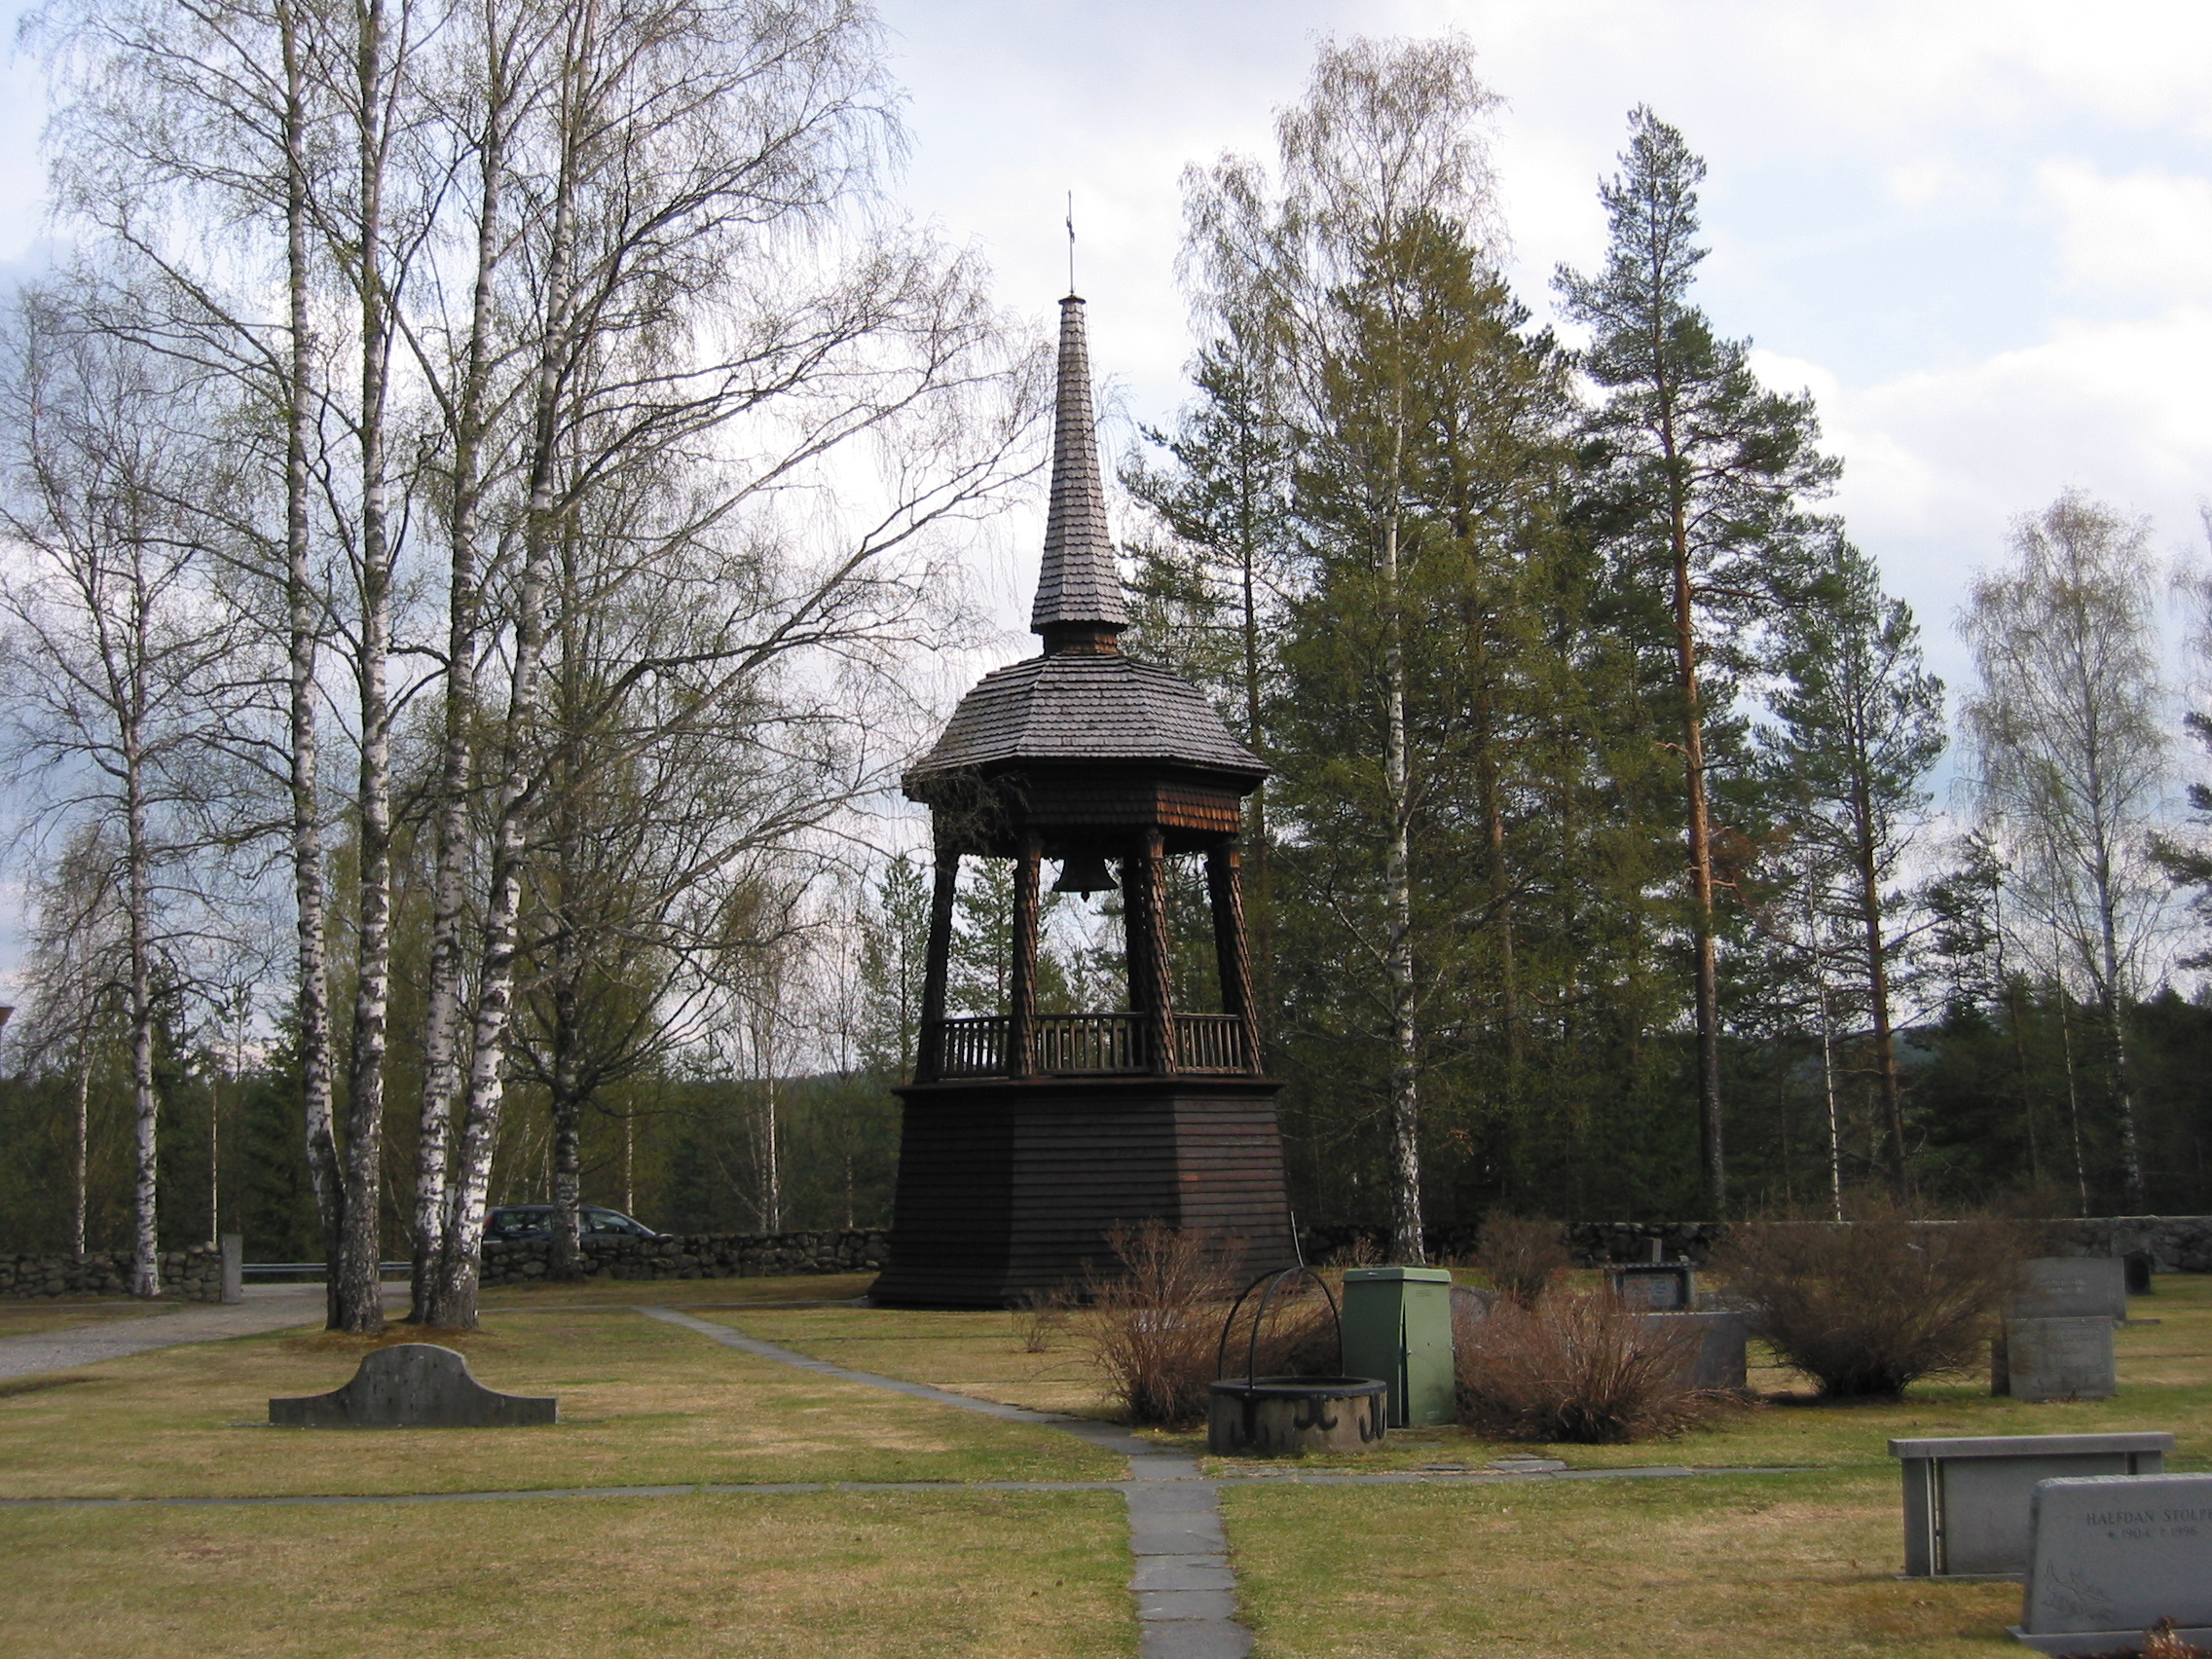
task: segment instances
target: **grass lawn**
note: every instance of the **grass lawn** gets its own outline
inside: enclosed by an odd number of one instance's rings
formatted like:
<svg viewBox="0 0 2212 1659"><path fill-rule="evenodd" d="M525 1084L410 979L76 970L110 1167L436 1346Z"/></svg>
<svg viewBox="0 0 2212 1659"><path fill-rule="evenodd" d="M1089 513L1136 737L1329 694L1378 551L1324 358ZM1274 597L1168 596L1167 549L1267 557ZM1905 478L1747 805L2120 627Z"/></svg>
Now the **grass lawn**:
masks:
<svg viewBox="0 0 2212 1659"><path fill-rule="evenodd" d="M1063 1325L1041 1353L1026 1352L1017 1316L1006 1311L932 1311L865 1308L828 1308L813 1309L717 1310L701 1308L700 1316L742 1329L747 1334L853 1368L932 1384L968 1395L1034 1409L1101 1418L1114 1416L1115 1406L1104 1394L1079 1336Z"/></svg>
<svg viewBox="0 0 2212 1659"><path fill-rule="evenodd" d="M24 1650L57 1655L484 1653L522 1646L622 1655L1130 1655L1136 1648L1122 1501L1113 1493L945 1491L307 1508L0 1511L0 1627ZM1789 1373L1755 1371L1762 1400L1704 1431L1632 1447L1546 1447L1575 1467L1795 1465L1793 1472L1600 1482L1433 1481L1414 1488L1315 1487L1278 1480L1223 1489L1240 1604L1265 1659L1521 1654L1532 1659L1818 1659L1860 1654L1914 1659L2016 1651L2001 1634L2019 1606L2016 1586L1896 1581L1902 1547L1891 1436L2156 1427L2178 1434L2178 1468L2212 1467L2212 1276L2173 1276L2118 1335L2121 1390L2117 1400L2034 1406L1993 1399L1973 1377L1916 1387L1903 1403L1818 1406ZM0 1384L0 1495L191 1495L438 1492L703 1482L1114 1477L1123 1464L1057 1430L992 1419L777 1366L629 1310L663 1303L854 1367L1030 1406L1099 1416L1109 1411L1074 1330L1030 1353L1014 1315L869 1309L860 1276L507 1287L487 1295L484 1331L449 1337L492 1387L561 1395L565 1422L542 1430L313 1432L260 1428L269 1394L321 1391L346 1381L369 1342L312 1330L184 1346ZM1482 1463L1510 1447L1447 1428L1399 1434L1358 1469ZM1323 1464L1215 1464L1216 1472L1296 1475Z"/></svg>
<svg viewBox="0 0 2212 1659"><path fill-rule="evenodd" d="M2032 1404L1990 1396L1985 1374L1916 1385L1902 1402L1818 1404L1802 1377L1773 1365L1754 1366L1751 1380L1760 1401L1677 1439L1614 1447L1508 1445L1453 1428L1393 1431L1385 1447L1343 1466L1375 1470L1461 1461L1475 1468L1502 1453L1539 1451L1583 1468L1679 1463L1702 1467L1813 1466L1895 1470L1885 1443L1895 1437L2169 1429L2177 1434L2176 1469L2212 1468L2212 1275L2167 1275L2156 1295L2131 1299L2131 1313L2160 1323L2127 1325L2115 1333L2121 1391L2112 1400ZM705 1312L754 1335L845 1364L1026 1406L1102 1416L1112 1412L1086 1361L1080 1337L1064 1331L1042 1355L1026 1353L1010 1314L827 1308L818 1309ZM1279 1472L1283 1465L1208 1458L1211 1473ZM1202 1435L1160 1437L1194 1450L1202 1449Z"/></svg>
<svg viewBox="0 0 2212 1659"><path fill-rule="evenodd" d="M214 1495L433 1492L569 1486L817 1480L1096 1478L1119 1471L1113 1457L1048 1428L991 1421L954 1409L793 1372L625 1309L602 1312L549 1309L530 1313L488 1313L481 1332L437 1336L465 1352L479 1380L504 1391L558 1394L564 1422L544 1429L328 1432L273 1429L265 1426L269 1396L325 1391L348 1381L372 1340L313 1331L181 1346L0 1383L0 1496ZM418 1333L395 1326L384 1340L411 1341Z"/></svg>
<svg viewBox="0 0 2212 1659"><path fill-rule="evenodd" d="M1137 1651L1122 1502L1113 1493L785 1495L347 1508L0 1512L0 1626L9 1651L69 1659L141 1659L144 1655L340 1656L400 1653L431 1659L515 1654L671 1659L940 1659L944 1655L1099 1659Z"/></svg>
<svg viewBox="0 0 2212 1659"><path fill-rule="evenodd" d="M94 1300L47 1302L43 1300L0 1301L0 1338L49 1333L182 1310L201 1305L166 1298L150 1302L126 1296Z"/></svg>
<svg viewBox="0 0 2212 1659"><path fill-rule="evenodd" d="M858 1273L683 1279L629 1280L594 1278L572 1283L538 1283L486 1287L479 1295L482 1311L517 1311L586 1307L672 1306L689 1309L716 1304L735 1306L780 1302L851 1302L863 1298L876 1275L869 1272Z"/></svg>
<svg viewBox="0 0 2212 1659"><path fill-rule="evenodd" d="M1261 1659L1832 1659L1845 1655L1931 1659L2025 1652L2002 1633L2019 1614L2018 1585L1894 1580L1900 1551L1897 1476L1858 1469L1793 1475L1406 1489L1231 1487L1222 1493L1245 1617L1256 1631Z"/></svg>

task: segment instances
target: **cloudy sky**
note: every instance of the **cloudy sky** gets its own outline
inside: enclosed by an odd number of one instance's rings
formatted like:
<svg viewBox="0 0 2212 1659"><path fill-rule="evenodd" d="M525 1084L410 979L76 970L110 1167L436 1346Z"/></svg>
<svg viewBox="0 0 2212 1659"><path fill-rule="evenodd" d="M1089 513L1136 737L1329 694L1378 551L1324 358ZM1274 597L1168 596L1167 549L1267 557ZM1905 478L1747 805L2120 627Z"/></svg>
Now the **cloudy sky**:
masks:
<svg viewBox="0 0 2212 1659"><path fill-rule="evenodd" d="M1064 282L1063 200L1073 190L1096 363L1137 418L1160 421L1176 407L1187 340L1174 276L1182 167L1229 149L1267 152L1272 109L1300 95L1317 35L1464 32L1505 104L1494 127L1518 286L1541 312L1554 267L1594 261L1605 234L1594 188L1622 145L1626 110L1647 101L1709 160L1703 304L1724 332L1752 339L1772 382L1816 392L1830 442L1848 462L1840 501L1854 532L1923 615L1932 654L1954 683L1966 676L1950 626L1968 572L2001 555L2009 520L2075 485L2151 518L2173 553L2201 542L2196 508L2212 478L2212 7L2176 4L1855 0L1852 5L1695 0L882 0L909 98L908 201L994 262L1003 300L1045 319ZM1034 537L1011 525L1008 545L1025 557Z"/></svg>
<svg viewBox="0 0 2212 1659"><path fill-rule="evenodd" d="M1188 344L1174 275L1182 168L1230 149L1267 153L1273 109L1299 96L1320 35L1464 32L1504 102L1494 127L1516 283L1541 313L1555 266L1594 261L1605 232L1594 189L1622 144L1626 110L1647 101L1709 159L1703 303L1723 331L1754 341L1761 370L1777 385L1816 392L1831 445L1848 462L1839 506L1925 622L1932 655L1955 684L1966 672L1950 624L1969 571L2001 555L2008 522L2072 485L2149 517L2173 554L2202 543L2196 509L2212 479L2212 7L2147 0L879 0L908 101L907 201L951 239L979 246L998 272L1001 300L1046 322L1065 280L1062 205L1073 191L1097 367L1129 417L1163 422L1177 405ZM0 275L40 258L39 74L18 56L0 76ZM1010 618L1025 606L1037 531L1034 512L1009 519L981 571Z"/></svg>

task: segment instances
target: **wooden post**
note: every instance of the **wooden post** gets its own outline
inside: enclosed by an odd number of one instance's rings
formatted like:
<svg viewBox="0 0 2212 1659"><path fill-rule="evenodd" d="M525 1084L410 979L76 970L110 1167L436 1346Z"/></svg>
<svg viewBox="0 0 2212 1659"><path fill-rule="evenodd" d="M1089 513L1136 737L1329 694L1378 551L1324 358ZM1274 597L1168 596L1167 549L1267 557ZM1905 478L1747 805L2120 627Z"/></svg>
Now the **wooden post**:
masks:
<svg viewBox="0 0 2212 1659"><path fill-rule="evenodd" d="M1035 1075L1036 970L1039 950L1041 837L1034 832L1024 833L1014 874L1007 1073L1013 1078L1026 1078Z"/></svg>
<svg viewBox="0 0 2212 1659"><path fill-rule="evenodd" d="M927 943L915 1082L936 1083L941 1075L942 1029L948 982L950 939L959 866L959 853L942 845L937 849L929 936Z"/></svg>
<svg viewBox="0 0 2212 1659"><path fill-rule="evenodd" d="M1171 954L1164 877L1163 833L1156 827L1147 827L1142 836L1138 886L1143 893L1144 974L1147 995L1144 1006L1150 1033L1151 1068L1157 1074L1174 1074L1179 1068L1171 988Z"/></svg>
<svg viewBox="0 0 2212 1659"><path fill-rule="evenodd" d="M1121 883L1124 900L1125 969L1128 1009L1139 1017L1140 1028L1146 1023L1142 1017L1150 1013L1151 977L1145 962L1145 950L1151 935L1146 918L1143 860L1135 855L1121 861Z"/></svg>
<svg viewBox="0 0 2212 1659"><path fill-rule="evenodd" d="M1207 851L1207 876L1224 1012L1239 1020L1245 1071L1257 1076L1262 1070L1256 1001L1254 994L1241 892L1241 865L1239 841L1231 836Z"/></svg>

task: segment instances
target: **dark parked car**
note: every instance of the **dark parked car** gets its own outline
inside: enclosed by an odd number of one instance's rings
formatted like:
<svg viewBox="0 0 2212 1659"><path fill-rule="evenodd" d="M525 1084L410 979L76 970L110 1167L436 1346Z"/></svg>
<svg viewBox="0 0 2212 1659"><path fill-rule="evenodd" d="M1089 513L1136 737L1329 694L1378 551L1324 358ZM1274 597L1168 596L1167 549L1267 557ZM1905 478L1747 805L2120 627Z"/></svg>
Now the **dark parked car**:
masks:
<svg viewBox="0 0 2212 1659"><path fill-rule="evenodd" d="M495 1207L486 1214L485 1236L488 1241L512 1241L550 1238L555 1231L556 1206L549 1204L521 1204ZM578 1209L579 1235L584 1238L621 1236L659 1237L659 1234L626 1214L598 1206L584 1205Z"/></svg>

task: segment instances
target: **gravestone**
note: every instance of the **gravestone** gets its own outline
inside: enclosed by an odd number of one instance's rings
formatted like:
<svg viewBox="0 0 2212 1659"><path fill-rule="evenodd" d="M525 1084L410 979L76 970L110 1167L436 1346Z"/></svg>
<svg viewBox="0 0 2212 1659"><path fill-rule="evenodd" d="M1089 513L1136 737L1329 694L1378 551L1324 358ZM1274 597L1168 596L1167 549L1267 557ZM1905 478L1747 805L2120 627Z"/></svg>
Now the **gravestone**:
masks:
<svg viewBox="0 0 2212 1659"><path fill-rule="evenodd" d="M2150 1250L2132 1250L2120 1258L2124 1272L2124 1288L2128 1295L2152 1294L2156 1289L2154 1280L2157 1270L2157 1258Z"/></svg>
<svg viewBox="0 0 2212 1659"><path fill-rule="evenodd" d="M2171 1619L2182 1639L2197 1645L2212 1642L2212 1474L2044 1480L2033 1495L2033 1545L2021 1623L2011 1634L2047 1655L2084 1655L2135 1648L2151 1626Z"/></svg>
<svg viewBox="0 0 2212 1659"><path fill-rule="evenodd" d="M2109 1257L2054 1257L2031 1259L2021 1264L2021 1282L2006 1307L2007 1318L2054 1318L2102 1316L2119 1321L2126 1319L2126 1267L2120 1258Z"/></svg>
<svg viewBox="0 0 2212 1659"><path fill-rule="evenodd" d="M1661 1330L1682 1330L1695 1334L1683 1340L1681 1362L1677 1377L1684 1385L1706 1391L1745 1392L1748 1385L1748 1317L1741 1310L1656 1311L1643 1315L1648 1326Z"/></svg>
<svg viewBox="0 0 2212 1659"><path fill-rule="evenodd" d="M1690 1263L1682 1262L1656 1264L1616 1264L1605 1267L1607 1288L1630 1305L1655 1311L1689 1310L1696 1307L1695 1270Z"/></svg>
<svg viewBox="0 0 2212 1659"><path fill-rule="evenodd" d="M2175 1441L2171 1432L2139 1431L2063 1435L2030 1435L1891 1440L1888 1449L1902 1464L1905 1577L2015 1575L2027 1571L2030 1556L2032 1500L2037 1484L2053 1478L2157 1475Z"/></svg>
<svg viewBox="0 0 2212 1659"><path fill-rule="evenodd" d="M242 1265L243 1235L234 1233L221 1235L219 1239L221 1268L220 1299L223 1305L238 1305L243 1302Z"/></svg>
<svg viewBox="0 0 2212 1659"><path fill-rule="evenodd" d="M2118 1392L2113 1319L2098 1313L2076 1317L2005 1317L1991 1349L1991 1393L2032 1402L2109 1398Z"/></svg>
<svg viewBox="0 0 2212 1659"><path fill-rule="evenodd" d="M509 1395L486 1388L471 1376L465 1358L456 1350L428 1344L403 1344L372 1350L363 1358L353 1379L338 1390L318 1395L272 1398L269 1403L271 1425L310 1427L497 1427L549 1424L558 1420L556 1397Z"/></svg>

